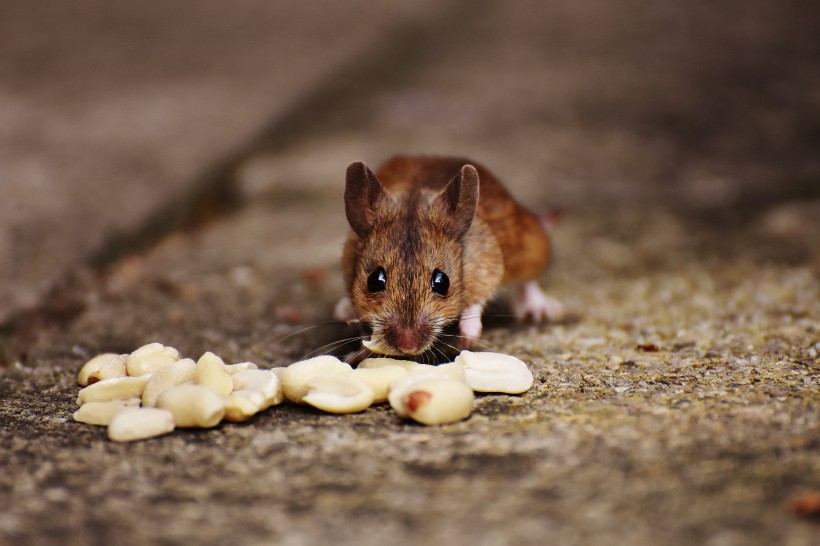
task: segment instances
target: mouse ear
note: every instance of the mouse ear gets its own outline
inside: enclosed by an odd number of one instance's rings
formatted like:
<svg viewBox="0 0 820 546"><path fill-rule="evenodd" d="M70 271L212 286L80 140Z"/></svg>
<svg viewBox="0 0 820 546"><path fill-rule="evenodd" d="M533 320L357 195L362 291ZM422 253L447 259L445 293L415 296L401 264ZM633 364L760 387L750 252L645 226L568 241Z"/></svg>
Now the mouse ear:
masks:
<svg viewBox="0 0 820 546"><path fill-rule="evenodd" d="M346 173L346 182L344 196L345 210L348 221L354 232L361 237L366 237L371 231L378 208L391 199L371 170L362 162L355 162L348 166Z"/></svg>
<svg viewBox="0 0 820 546"><path fill-rule="evenodd" d="M477 209L479 194L479 178L476 168L468 164L462 167L460 172L448 182L447 186L435 197L432 205L439 214L445 228L454 238L459 239L465 235L470 228Z"/></svg>

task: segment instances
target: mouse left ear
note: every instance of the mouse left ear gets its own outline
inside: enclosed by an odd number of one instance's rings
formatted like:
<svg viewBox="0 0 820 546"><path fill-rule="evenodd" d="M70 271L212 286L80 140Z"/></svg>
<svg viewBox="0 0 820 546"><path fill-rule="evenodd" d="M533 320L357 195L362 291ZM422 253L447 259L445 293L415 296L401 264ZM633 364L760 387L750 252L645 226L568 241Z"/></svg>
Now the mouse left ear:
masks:
<svg viewBox="0 0 820 546"><path fill-rule="evenodd" d="M363 162L354 162L347 168L344 198L346 216L351 227L358 236L365 238L372 230L374 221L380 209L390 201L390 197L372 171Z"/></svg>
<svg viewBox="0 0 820 546"><path fill-rule="evenodd" d="M479 174L473 165L465 164L457 175L451 179L445 187L434 199L432 206L440 216L442 223L447 231L456 239L462 238L470 228L477 209L479 194Z"/></svg>

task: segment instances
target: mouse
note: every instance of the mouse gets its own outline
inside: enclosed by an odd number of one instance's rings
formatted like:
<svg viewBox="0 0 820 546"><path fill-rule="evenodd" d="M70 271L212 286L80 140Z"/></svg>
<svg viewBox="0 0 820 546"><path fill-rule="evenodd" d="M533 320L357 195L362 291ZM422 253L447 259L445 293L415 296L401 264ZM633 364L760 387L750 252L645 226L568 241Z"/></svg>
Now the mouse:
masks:
<svg viewBox="0 0 820 546"><path fill-rule="evenodd" d="M501 286L511 284L518 288L513 310L516 317L540 322L558 320L564 313L562 304L542 291L536 280L550 263L551 240L544 220L515 200L496 175L479 163L465 158L442 156L393 156L374 173L364 162L354 162L345 170L344 207L350 230L343 247L342 268L347 295L337 303L334 313L336 320L358 320L370 328L371 336L363 339L363 346L373 353L397 357L411 357L432 350L446 327L458 322L459 348L474 348L482 333L482 311Z"/></svg>

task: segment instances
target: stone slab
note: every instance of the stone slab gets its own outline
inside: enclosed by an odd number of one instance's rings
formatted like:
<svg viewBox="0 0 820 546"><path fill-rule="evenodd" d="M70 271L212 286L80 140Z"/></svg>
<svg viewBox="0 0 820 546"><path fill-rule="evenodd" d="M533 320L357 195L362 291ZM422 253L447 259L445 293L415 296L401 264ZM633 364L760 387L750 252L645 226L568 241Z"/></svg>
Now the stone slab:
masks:
<svg viewBox="0 0 820 546"><path fill-rule="evenodd" d="M582 26L568 21L600 21L589 32L621 38L633 25L607 30L599 4L559 5L550 17L535 18L532 4L489 3L449 24L452 32L383 71L384 81L333 103L334 117L290 143L252 156L235 173L246 203L233 217L167 238L149 252L122 261L83 292L84 310L76 319L29 346L28 359L0 374L0 466L11 470L0 475L0 542L50 544L75 536L76 543L334 544L614 544L814 544L817 522L796 517L789 503L803 492L820 490L817 326L820 316L818 200L786 193L765 202L776 177L748 192L760 198L717 210L697 193L709 183L694 176L665 193L654 186L667 179L655 169L664 156L653 151L641 160L642 124L625 123L625 153L645 169L619 167L624 183L590 173L618 167L614 150L591 159L583 153L595 130L537 121L533 111L563 111L563 101L545 100L537 92L538 56L530 33L562 37ZM549 292L567 304L569 319L542 327L509 322L502 307L489 315L485 341L491 349L518 355L529 363L537 381L523 397L482 395L470 420L432 429L401 421L387 407L336 417L290 404L272 409L246 424L226 424L210 431L181 431L150 441L122 446L106 441L103 429L73 423L76 372L87 357L102 351L126 352L152 340L165 341L193 357L211 349L231 361L254 360L264 366L282 366L315 352L329 352L356 332L328 321L341 289L338 260L346 226L341 203L341 176L347 163L358 158L375 163L397 150L457 152L478 157L509 180L516 193L532 205L569 204L569 214L555 229L556 262L542 280ZM545 175L562 170L533 152L546 142L515 137L519 130L544 139L553 128L562 133L566 153L549 156L567 167L570 188ZM483 82L489 67L507 77L494 80L506 99L479 85L467 94L463 81ZM429 105L451 104L426 114L402 92L414 84ZM669 12L620 14L619 22L650 21ZM584 57L583 41L568 39L564 55ZM584 65L566 62L567 70L586 82ZM743 158L717 154L726 165L743 167ZM792 173L793 162L786 162L772 172ZM486 61L467 61L472 46ZM484 130L472 132L461 125L470 121ZM639 110L626 93L618 100Z"/></svg>
<svg viewBox="0 0 820 546"><path fill-rule="evenodd" d="M0 324L17 310L37 305L52 286L111 243L139 229L158 211L187 197L215 169L250 143L276 118L283 117L307 94L315 92L337 70L388 37L392 30L425 13L430 2L373 3L369 2L268 2L249 0L238 3L208 2L111 2L89 1L50 5L13 1L0 6L0 236Z"/></svg>

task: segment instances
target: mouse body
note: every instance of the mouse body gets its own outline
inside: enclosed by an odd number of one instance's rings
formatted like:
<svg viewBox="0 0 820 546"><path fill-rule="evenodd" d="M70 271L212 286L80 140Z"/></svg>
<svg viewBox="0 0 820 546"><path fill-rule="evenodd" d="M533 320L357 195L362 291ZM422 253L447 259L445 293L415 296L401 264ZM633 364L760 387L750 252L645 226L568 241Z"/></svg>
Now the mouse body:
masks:
<svg viewBox="0 0 820 546"><path fill-rule="evenodd" d="M464 158L428 156L395 156L374 173L362 162L352 163L347 169L344 198L346 215L351 229L344 246L342 263L347 295L336 307L336 317L341 320L358 319L372 328L372 337L364 343L371 352L396 356L418 355L432 349L446 326L458 320L461 346L468 347L481 336L481 314L485 305L502 284L514 282L520 286L519 299L514 308L517 316L541 321L555 319L563 312L560 303L542 293L535 280L549 264L550 239L539 217L517 202L495 175L482 165Z"/></svg>

